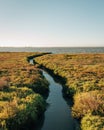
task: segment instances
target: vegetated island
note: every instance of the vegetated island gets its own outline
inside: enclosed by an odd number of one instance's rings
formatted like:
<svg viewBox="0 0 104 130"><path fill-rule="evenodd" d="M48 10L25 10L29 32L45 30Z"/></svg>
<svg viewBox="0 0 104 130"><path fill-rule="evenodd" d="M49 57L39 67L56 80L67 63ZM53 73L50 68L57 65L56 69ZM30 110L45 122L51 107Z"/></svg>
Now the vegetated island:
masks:
<svg viewBox="0 0 104 130"><path fill-rule="evenodd" d="M104 130L104 54L50 54L35 58L35 62L36 62L42 66L43 66L56 75L57 75L63 78L65 82L64 88L64 92L66 96L71 97L73 98L72 115L76 118L81 122L81 129L84 130Z"/></svg>
<svg viewBox="0 0 104 130"><path fill-rule="evenodd" d="M31 127L32 125L32 123L36 125L37 122L39 118L44 112L46 108L46 104L44 96L44 94L47 94L49 90L48 86L49 84L47 80L45 79L40 70L40 69L35 66L28 63L29 57L31 58L32 57L36 55L40 55L40 53L36 53L20 52L7 52L5 53L0 53L0 130L25 130Z"/></svg>

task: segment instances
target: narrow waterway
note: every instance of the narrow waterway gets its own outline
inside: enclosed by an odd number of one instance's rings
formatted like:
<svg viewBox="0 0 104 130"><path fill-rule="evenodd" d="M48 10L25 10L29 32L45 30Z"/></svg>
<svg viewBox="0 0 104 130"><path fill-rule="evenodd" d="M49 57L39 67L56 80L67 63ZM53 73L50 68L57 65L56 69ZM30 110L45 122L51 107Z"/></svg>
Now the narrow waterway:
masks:
<svg viewBox="0 0 104 130"><path fill-rule="evenodd" d="M50 84L49 89L50 87L50 92L48 97L47 99L48 107L45 113L44 122L42 127L41 130L78 130L78 126L75 120L72 118L71 113L70 107L66 102L63 97L62 92L62 86L61 84L56 82L47 72L43 71L43 74L47 80L48 80Z"/></svg>
<svg viewBox="0 0 104 130"><path fill-rule="evenodd" d="M76 121L76 120L72 118L70 106L67 103L63 97L62 90L62 85L58 82L55 81L53 77L46 72L47 71L42 70L43 72L43 74L48 81L50 85L49 86L49 91L50 89L49 95L46 101L48 104L47 110L46 110L44 114L44 119L43 117L42 122L40 126L36 129L34 130L79 130L79 125ZM33 64L33 60L30 60L30 63Z"/></svg>

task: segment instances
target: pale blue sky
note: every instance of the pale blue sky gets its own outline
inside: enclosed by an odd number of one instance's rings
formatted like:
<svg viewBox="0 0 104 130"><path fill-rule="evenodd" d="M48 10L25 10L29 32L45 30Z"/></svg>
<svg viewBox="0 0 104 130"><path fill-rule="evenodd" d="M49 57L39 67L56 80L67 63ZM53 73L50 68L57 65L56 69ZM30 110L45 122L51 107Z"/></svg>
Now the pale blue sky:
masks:
<svg viewBox="0 0 104 130"><path fill-rule="evenodd" d="M48 46L104 46L104 0L0 0L0 46L34 46L38 47L43 46L41 47Z"/></svg>

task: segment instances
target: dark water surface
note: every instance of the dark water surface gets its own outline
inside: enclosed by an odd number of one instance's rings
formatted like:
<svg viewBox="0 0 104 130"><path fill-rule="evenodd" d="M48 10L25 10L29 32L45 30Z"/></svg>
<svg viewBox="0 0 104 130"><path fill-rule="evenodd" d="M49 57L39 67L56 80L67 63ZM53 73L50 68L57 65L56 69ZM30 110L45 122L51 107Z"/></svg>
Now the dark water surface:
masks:
<svg viewBox="0 0 104 130"><path fill-rule="evenodd" d="M0 52L45 52L60 53L104 53L104 47L0 47Z"/></svg>
<svg viewBox="0 0 104 130"><path fill-rule="evenodd" d="M78 130L79 128L79 127L75 119L72 118L71 113L70 107L66 102L63 97L62 92L62 86L61 84L56 82L47 72L43 71L43 74L48 81L49 81L50 85L49 84L50 92L47 100L48 106L48 107L45 113L44 118L43 124L40 129L39 127L37 130Z"/></svg>

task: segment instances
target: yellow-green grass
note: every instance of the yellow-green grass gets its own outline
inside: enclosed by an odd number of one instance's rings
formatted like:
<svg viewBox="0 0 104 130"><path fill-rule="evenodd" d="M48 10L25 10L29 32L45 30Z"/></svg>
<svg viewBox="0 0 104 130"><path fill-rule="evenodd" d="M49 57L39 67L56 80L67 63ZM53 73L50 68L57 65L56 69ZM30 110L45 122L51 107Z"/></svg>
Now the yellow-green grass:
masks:
<svg viewBox="0 0 104 130"><path fill-rule="evenodd" d="M26 129L27 125L31 125L29 124L33 122L36 124L41 114L45 111L46 105L45 100L42 95L45 93L48 93L48 83L47 81L42 74L42 73L36 66L28 64L27 57L39 54L37 53L18 53L10 52L12 53L7 52L9 53L0 53L0 129L3 130L13 130Z"/></svg>
<svg viewBox="0 0 104 130"><path fill-rule="evenodd" d="M72 114L74 117L82 120L81 122L82 130L103 130L104 128L104 118L104 54L50 54L52 55L47 55L35 58L35 61L39 63L40 65L44 66L50 70L54 72L53 73L60 76L65 79L66 82L65 85L67 89L66 90L66 95L70 97L71 95L73 98L73 102L74 104L72 108ZM88 120L88 117L89 113L91 116L91 120L89 124ZM99 119L101 125L93 125L93 122L95 122L99 124ZM99 118L98 122L97 122L96 118ZM84 125L86 124L86 126L84 129ZM91 123L92 121L92 125Z"/></svg>

